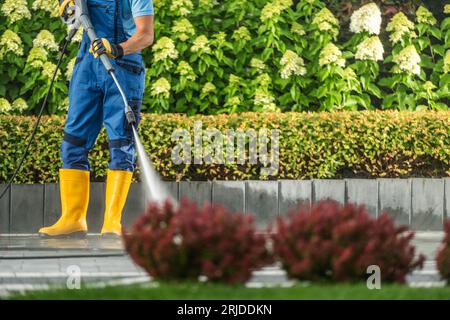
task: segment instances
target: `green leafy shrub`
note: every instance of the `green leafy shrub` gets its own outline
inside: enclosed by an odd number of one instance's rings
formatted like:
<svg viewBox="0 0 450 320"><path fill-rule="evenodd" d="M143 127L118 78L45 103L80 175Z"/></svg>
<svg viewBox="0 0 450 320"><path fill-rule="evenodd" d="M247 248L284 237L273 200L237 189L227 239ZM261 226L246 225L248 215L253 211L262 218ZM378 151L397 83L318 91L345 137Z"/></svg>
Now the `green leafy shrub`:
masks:
<svg viewBox="0 0 450 320"><path fill-rule="evenodd" d="M42 101L50 83L51 77L55 68L59 50L59 44L67 34L67 28L61 21L57 15L58 2L49 0L38 0L34 1L22 0L1 0L0 6L0 96L12 102L23 98L27 104L13 105L9 113L21 114L26 113L35 113L38 106ZM70 58L75 57L81 33L80 32L68 47L68 57L63 61L62 66L49 99L48 114L64 113L67 108L68 79L70 78L70 65L74 63ZM7 113L0 109L0 113Z"/></svg>
<svg viewBox="0 0 450 320"><path fill-rule="evenodd" d="M444 66L448 64L450 52L448 44L441 44L442 39L450 40L450 18L445 19L440 26L433 14L421 5L416 11L416 24L409 20L407 16L400 12L395 15L388 24L387 29L390 33L390 38L393 48L390 55L383 61L386 66L391 67L389 76L382 78L379 82L380 86L385 87L386 94L383 100L383 107L404 110L418 110L430 108L440 110L447 110L450 93L450 75Z"/></svg>
<svg viewBox="0 0 450 320"><path fill-rule="evenodd" d="M450 111L397 112L393 111L361 111L357 112L284 113L250 113L210 116L189 116L175 114L157 115L144 115L140 127L140 133L147 151L156 168L165 179L188 180L223 179L228 180L251 179L301 179L318 178L375 177L450 176ZM225 164L194 164L175 164L171 158L173 150L179 142L170 138L176 130L185 129L192 143L194 136L194 124L200 120L205 134L206 128L215 128L224 134L228 129L245 130L252 128L257 131L262 128L279 130L279 172L272 176L262 175L260 163L252 164L248 161L242 164L233 163ZM44 117L27 159L15 182L20 183L40 183L57 181L60 164L59 147L63 134L64 116ZM0 181L6 181L23 151L35 120L31 117L2 115L0 119ZM90 154L93 180L105 180L108 160L108 143L103 130ZM207 140L203 139L204 149L208 144Z"/></svg>
<svg viewBox="0 0 450 320"><path fill-rule="evenodd" d="M407 227L396 227L393 221L386 213L375 219L370 216L363 206L359 207L352 204L341 205L333 201L322 201L310 207L305 206L291 212L289 217L278 217L276 232L273 237L274 241L274 254L281 262L289 277L302 280L354 281L363 280L368 278L367 271L368 267L374 265L380 267L380 280L390 282L405 282L406 275L417 268L421 268L425 259L423 255L415 258L415 248L411 243L414 233L409 231Z"/></svg>
<svg viewBox="0 0 450 320"><path fill-rule="evenodd" d="M223 282L232 284L244 283L250 278L252 270L259 268L271 262L269 253L266 249L266 240L264 235L256 233L252 216L241 213L230 213L222 207L205 203L204 207L198 207L196 204L183 199L177 209L168 201L162 206L150 202L145 212L136 221L128 234L124 233L125 248L135 262L156 279L169 280L196 280L201 276L205 276L209 282Z"/></svg>
<svg viewBox="0 0 450 320"><path fill-rule="evenodd" d="M360 6L367 3L373 2L377 4L385 15L387 15L401 11L410 14L414 14L415 11L420 4L425 4L431 8L435 8L440 11L441 7L444 5L445 1L442 1L442 6L436 6L436 0L423 1L419 0L327 0L323 2L325 2L336 14L344 23L348 21L353 11Z"/></svg>
<svg viewBox="0 0 450 320"><path fill-rule="evenodd" d="M352 30L350 42L339 36L351 29L340 21L325 7L330 3L320 0L284 1L264 0L232 0L219 3L212 0L155 0L155 43L152 48L142 51L147 67L143 111L155 113L217 114L250 111L298 111L355 110L379 108L404 110L447 109L449 96L450 40L448 4L444 12L441 4L438 10L441 14L438 19L422 7L416 12L416 4L409 0L404 7L404 1L378 0L383 12L373 11L371 15L361 17L367 25L378 21L386 10L390 10L375 33L370 33ZM67 30L55 13L56 2L48 0L2 0L0 7L0 96L0 113L15 114L35 113L49 84L49 77L57 57L56 44L66 36ZM69 48L69 58L65 60L52 93L48 114L63 114L67 108L67 88L80 34ZM410 31L392 43L380 36L381 42L368 40L384 32L385 24L399 8L410 13ZM380 50L380 45L386 54L377 59L369 58L376 55L360 55L361 51ZM404 57L413 59L420 68L405 68ZM351 6L352 19L357 7ZM418 36L408 38L408 33Z"/></svg>

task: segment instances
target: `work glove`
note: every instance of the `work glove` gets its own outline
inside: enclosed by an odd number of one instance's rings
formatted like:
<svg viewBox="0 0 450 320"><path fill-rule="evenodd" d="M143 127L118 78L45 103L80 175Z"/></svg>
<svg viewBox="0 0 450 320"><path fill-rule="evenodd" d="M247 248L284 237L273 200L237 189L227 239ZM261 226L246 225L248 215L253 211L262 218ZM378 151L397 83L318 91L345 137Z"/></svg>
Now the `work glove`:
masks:
<svg viewBox="0 0 450 320"><path fill-rule="evenodd" d="M89 51L96 58L103 54L106 54L109 58L113 58L114 59L119 58L123 56L123 50L122 46L113 44L110 43L107 39L103 38L96 38L91 44Z"/></svg>
<svg viewBox="0 0 450 320"><path fill-rule="evenodd" d="M64 19L65 20L67 20L72 17L75 13L75 2L72 0L60 0L59 3L58 15Z"/></svg>

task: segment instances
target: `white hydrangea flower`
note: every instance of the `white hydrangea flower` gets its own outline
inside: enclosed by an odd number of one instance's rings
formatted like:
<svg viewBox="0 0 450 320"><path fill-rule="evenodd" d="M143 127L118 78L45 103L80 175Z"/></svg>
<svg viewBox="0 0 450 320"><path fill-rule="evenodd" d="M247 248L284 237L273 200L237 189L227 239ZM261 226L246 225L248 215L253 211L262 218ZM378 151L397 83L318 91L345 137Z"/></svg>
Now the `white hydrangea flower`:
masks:
<svg viewBox="0 0 450 320"><path fill-rule="evenodd" d="M269 21L269 20L273 21L277 21L280 15L283 10L282 6L275 2L270 2L265 5L261 11L261 15L260 18L262 22Z"/></svg>
<svg viewBox="0 0 450 320"><path fill-rule="evenodd" d="M192 68L189 64L189 63L185 61L181 61L178 65L176 70L180 75L185 76L187 80L189 80L194 81L196 78L196 76L193 69Z"/></svg>
<svg viewBox="0 0 450 320"><path fill-rule="evenodd" d="M290 30L291 32L296 34L300 36L302 36L306 34L304 27L300 24L296 22L293 22L293 23Z"/></svg>
<svg viewBox="0 0 450 320"><path fill-rule="evenodd" d="M250 62L251 69L252 68L253 68L259 71L261 71L265 70L266 66L264 62L261 60L256 58L252 58Z"/></svg>
<svg viewBox="0 0 450 320"><path fill-rule="evenodd" d="M235 107L239 106L241 103L241 98L237 96L234 96L232 97L226 101L226 106L230 106Z"/></svg>
<svg viewBox="0 0 450 320"><path fill-rule="evenodd" d="M348 81L352 80L356 80L357 78L355 71L352 68L348 67L344 69L343 75L343 79L344 79Z"/></svg>
<svg viewBox="0 0 450 320"><path fill-rule="evenodd" d="M254 97L254 104L257 106L261 106L268 105L274 102L275 100L275 98L266 92L266 91L259 88L257 89L256 89Z"/></svg>
<svg viewBox="0 0 450 320"><path fill-rule="evenodd" d="M427 91L434 91L432 90L436 89L436 87L431 81L427 81L423 84L423 88Z"/></svg>
<svg viewBox="0 0 450 320"><path fill-rule="evenodd" d="M337 36L339 33L339 22L338 20L329 9L325 8L324 8L318 12L314 18L312 22L312 23L318 27L320 31L328 32L332 34L333 36Z"/></svg>
<svg viewBox="0 0 450 320"><path fill-rule="evenodd" d="M192 53L193 52L197 52L210 53L211 51L211 49L209 45L209 41L207 37L205 35L201 35L195 39L191 48Z"/></svg>
<svg viewBox="0 0 450 320"><path fill-rule="evenodd" d="M31 14L29 10L28 9L27 1L25 0L5 0L1 8L2 13L7 17L11 23L24 19L29 19L31 18Z"/></svg>
<svg viewBox="0 0 450 320"><path fill-rule="evenodd" d="M73 37L72 36L71 42L78 43L80 43L82 40L83 32L83 28L81 25L79 28ZM67 31L68 34L70 30L70 29L68 26Z"/></svg>
<svg viewBox="0 0 450 320"><path fill-rule="evenodd" d="M280 5L283 10L285 10L292 6L293 5L293 1L291 0L279 0L277 1L279 5Z"/></svg>
<svg viewBox="0 0 450 320"><path fill-rule="evenodd" d="M408 73L417 75L421 72L420 66L421 58L416 49L414 45L409 45L401 51L397 55L393 57L393 62L397 64L400 70Z"/></svg>
<svg viewBox="0 0 450 320"><path fill-rule="evenodd" d="M277 1L273 1L269 2L265 5L261 11L261 14L260 19L264 22L270 20L276 22L283 11L287 9L293 5L293 1L291 0L279 0Z"/></svg>
<svg viewBox="0 0 450 320"><path fill-rule="evenodd" d="M261 112L274 112L278 113L282 111L281 110L276 104L272 102L273 103L267 104L262 106Z"/></svg>
<svg viewBox="0 0 450 320"><path fill-rule="evenodd" d="M444 13L446 14L450 14L450 4L446 4L444 7Z"/></svg>
<svg viewBox="0 0 450 320"><path fill-rule="evenodd" d="M14 100L12 104L12 110L16 113L22 114L22 113L28 109L28 106L26 101L22 98L17 98L19 99Z"/></svg>
<svg viewBox="0 0 450 320"><path fill-rule="evenodd" d="M8 100L4 98L0 98L0 114L5 114L9 113L12 109L12 107Z"/></svg>
<svg viewBox="0 0 450 320"><path fill-rule="evenodd" d="M193 8L193 4L191 0L173 0L171 5L170 7L170 11L175 13L181 16L185 16L189 14Z"/></svg>
<svg viewBox="0 0 450 320"><path fill-rule="evenodd" d="M382 20L381 12L378 6L374 3L370 3L363 6L359 9L354 12L351 17L350 30L354 33L368 32L369 34L373 34L378 35L380 32Z"/></svg>
<svg viewBox="0 0 450 320"><path fill-rule="evenodd" d="M42 10L51 13L52 18L53 17L57 17L58 15L58 2L54 0L34 0L32 6L33 11Z"/></svg>
<svg viewBox="0 0 450 320"><path fill-rule="evenodd" d="M235 85L240 85L242 80L241 78L233 74L230 74L229 77L229 83Z"/></svg>
<svg viewBox="0 0 450 320"><path fill-rule="evenodd" d="M214 92L216 91L216 87L213 83L209 82L206 82L201 91L203 95L204 94L209 94L210 92Z"/></svg>
<svg viewBox="0 0 450 320"><path fill-rule="evenodd" d="M178 56L178 52L175 47L173 40L167 37L161 37L152 48L152 50L154 53L154 62L163 61L167 59L176 59Z"/></svg>
<svg viewBox="0 0 450 320"><path fill-rule="evenodd" d="M280 61L280 64L282 67L280 72L283 79L287 79L292 75L297 75L302 76L306 74L306 69L304 66L304 60L294 52L290 50L286 50L286 51Z"/></svg>
<svg viewBox="0 0 450 320"><path fill-rule="evenodd" d="M56 65L53 63L48 61L46 62L45 62L42 68L42 75L48 79L52 79L54 73L56 69ZM56 79L58 78L60 74L60 70L59 69L55 78Z"/></svg>
<svg viewBox="0 0 450 320"><path fill-rule="evenodd" d="M208 9L213 7L214 6L218 4L216 1L210 0L199 0L199 5L200 7Z"/></svg>
<svg viewBox="0 0 450 320"><path fill-rule="evenodd" d="M33 46L35 47L39 47L52 51L58 51L58 46L55 40L54 36L50 31L46 30L41 30L33 41Z"/></svg>
<svg viewBox="0 0 450 320"><path fill-rule="evenodd" d="M233 32L232 39L233 39L237 41L242 40L246 41L250 41L251 40L251 36L249 31L245 26L241 26Z"/></svg>
<svg viewBox="0 0 450 320"><path fill-rule="evenodd" d="M154 96L162 95L163 97L168 98L170 94L171 86L169 82L166 78L162 77L161 77L152 85L151 90L151 95Z"/></svg>
<svg viewBox="0 0 450 320"><path fill-rule="evenodd" d="M390 41L395 44L399 42L403 37L404 35L408 35L411 37L415 37L414 29L415 29L414 23L409 20L403 12L399 12L394 16L388 24L386 30L391 33L390 36Z"/></svg>
<svg viewBox="0 0 450 320"><path fill-rule="evenodd" d="M193 26L189 20L185 18L181 18L183 19L177 20L175 21L173 26L171 30L174 34L175 33L177 38L182 41L185 41L189 39L195 34L195 30Z"/></svg>
<svg viewBox="0 0 450 320"><path fill-rule="evenodd" d="M444 58L444 71L445 73L449 73L450 71L450 51L449 49L446 53L445 57Z"/></svg>
<svg viewBox="0 0 450 320"><path fill-rule="evenodd" d="M159 9L165 6L168 2L168 0L157 0L153 1L154 3L154 9Z"/></svg>
<svg viewBox="0 0 450 320"><path fill-rule="evenodd" d="M362 41L357 47L357 51L354 57L359 60L364 60L379 61L383 60L384 49L381 41L378 36L373 36Z"/></svg>
<svg viewBox="0 0 450 320"><path fill-rule="evenodd" d="M266 73L262 73L264 74L259 75L255 80L261 87L266 88L272 83L272 78Z"/></svg>
<svg viewBox="0 0 450 320"><path fill-rule="evenodd" d="M337 46L332 43L329 43L324 47L320 53L319 58L319 62L320 66L324 66L332 64L339 65L337 66L344 67L345 65L345 60L342 56L342 52L341 51Z"/></svg>
<svg viewBox="0 0 450 320"><path fill-rule="evenodd" d="M65 75L67 80L70 80L72 76L74 65L75 65L76 57L75 57L71 59L67 65L66 71Z"/></svg>
<svg viewBox="0 0 450 320"><path fill-rule="evenodd" d="M38 47L35 47L31 49L27 58L27 64L34 68L38 69L43 67L44 64L47 60L47 56L48 54L46 50L42 48Z"/></svg>
<svg viewBox="0 0 450 320"><path fill-rule="evenodd" d="M11 52L19 56L23 56L23 47L22 42L19 36L14 32L10 30L6 30L2 35L0 38L0 58L2 58L5 53L10 52Z"/></svg>
<svg viewBox="0 0 450 320"><path fill-rule="evenodd" d="M437 22L436 18L433 15L428 9L423 6L421 6L417 9L416 14L416 19L418 23L421 23L431 25L435 25Z"/></svg>

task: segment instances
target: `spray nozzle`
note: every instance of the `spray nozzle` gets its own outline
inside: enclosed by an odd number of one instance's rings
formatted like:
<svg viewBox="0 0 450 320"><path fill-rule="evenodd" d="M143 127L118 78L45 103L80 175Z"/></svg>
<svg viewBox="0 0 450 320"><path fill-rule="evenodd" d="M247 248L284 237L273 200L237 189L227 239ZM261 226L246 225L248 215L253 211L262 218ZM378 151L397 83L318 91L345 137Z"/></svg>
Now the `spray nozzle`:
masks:
<svg viewBox="0 0 450 320"><path fill-rule="evenodd" d="M129 125L134 126L136 123L136 118L134 113L132 109L127 104L126 108L126 112L125 113L127 121Z"/></svg>

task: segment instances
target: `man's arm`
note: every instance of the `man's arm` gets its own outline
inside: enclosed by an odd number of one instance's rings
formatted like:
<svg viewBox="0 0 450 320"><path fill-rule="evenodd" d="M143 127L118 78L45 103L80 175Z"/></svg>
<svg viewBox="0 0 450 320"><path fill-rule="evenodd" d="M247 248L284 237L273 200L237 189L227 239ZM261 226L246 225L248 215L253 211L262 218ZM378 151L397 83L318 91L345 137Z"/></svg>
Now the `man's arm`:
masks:
<svg viewBox="0 0 450 320"><path fill-rule="evenodd" d="M120 44L122 46L124 55L134 53L152 45L154 40L154 19L153 15L147 15L143 16L140 16L133 18L136 26L136 32L126 41Z"/></svg>

